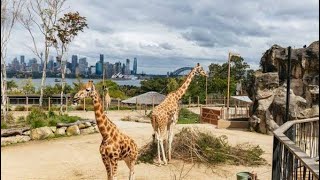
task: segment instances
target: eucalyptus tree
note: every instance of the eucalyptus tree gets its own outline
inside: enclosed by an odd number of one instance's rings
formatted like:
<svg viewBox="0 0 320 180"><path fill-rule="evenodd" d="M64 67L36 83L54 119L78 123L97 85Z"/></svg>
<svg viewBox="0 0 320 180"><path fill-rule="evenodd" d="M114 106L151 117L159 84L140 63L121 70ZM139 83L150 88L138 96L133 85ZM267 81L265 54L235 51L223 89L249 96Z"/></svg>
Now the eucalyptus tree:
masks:
<svg viewBox="0 0 320 180"><path fill-rule="evenodd" d="M1 112L2 112L4 117L4 121L7 121L7 109L5 108L7 104L7 78L6 67L7 49L13 28L21 14L20 13L21 9L23 5L24 4L22 0L1 0L1 95L2 99Z"/></svg>

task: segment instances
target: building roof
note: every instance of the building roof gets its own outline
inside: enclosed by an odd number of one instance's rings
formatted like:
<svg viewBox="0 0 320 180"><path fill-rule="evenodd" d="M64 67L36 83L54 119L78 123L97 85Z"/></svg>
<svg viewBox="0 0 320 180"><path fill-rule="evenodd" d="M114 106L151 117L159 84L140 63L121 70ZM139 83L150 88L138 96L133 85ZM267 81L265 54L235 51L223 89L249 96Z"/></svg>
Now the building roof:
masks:
<svg viewBox="0 0 320 180"><path fill-rule="evenodd" d="M247 96L231 96L231 98L232 98L248 103L252 103L252 100Z"/></svg>
<svg viewBox="0 0 320 180"><path fill-rule="evenodd" d="M166 96L157 92L151 91L146 93L145 93L122 101L122 103L133 104L137 104L135 103L142 104L146 104L150 105L155 104L159 104L164 100Z"/></svg>

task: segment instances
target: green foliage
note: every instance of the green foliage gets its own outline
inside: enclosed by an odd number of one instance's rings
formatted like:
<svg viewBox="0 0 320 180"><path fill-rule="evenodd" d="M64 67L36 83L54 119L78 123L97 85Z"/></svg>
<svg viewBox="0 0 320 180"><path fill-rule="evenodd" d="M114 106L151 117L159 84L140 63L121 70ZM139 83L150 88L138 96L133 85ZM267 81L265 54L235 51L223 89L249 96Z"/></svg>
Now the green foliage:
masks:
<svg viewBox="0 0 320 180"><path fill-rule="evenodd" d="M34 108L27 116L26 118L27 122L31 127L32 128L36 128L46 126L48 125L48 121L46 113L42 110L38 108Z"/></svg>
<svg viewBox="0 0 320 180"><path fill-rule="evenodd" d="M179 85L176 79L174 78L168 78L167 89L168 92L171 92L177 90L179 87Z"/></svg>
<svg viewBox="0 0 320 180"><path fill-rule="evenodd" d="M61 84L56 84L53 86L48 85L43 89L44 93L44 96L50 96L56 94L60 94L62 89L62 88ZM66 84L65 83L64 92L63 90L64 94L67 94L72 92L72 87L70 85ZM40 89L39 92L37 93L40 93Z"/></svg>
<svg viewBox="0 0 320 180"><path fill-rule="evenodd" d="M3 121L1 121L1 129L7 129L8 127L7 123L6 123Z"/></svg>
<svg viewBox="0 0 320 180"><path fill-rule="evenodd" d="M185 108L182 108L179 113L179 118L177 123L180 124L187 124L198 123L199 121L198 122L199 118L199 115L196 114L192 112Z"/></svg>
<svg viewBox="0 0 320 180"><path fill-rule="evenodd" d="M18 86L14 80L9 80L11 81L7 81L7 89L10 90L13 88L18 88Z"/></svg>
<svg viewBox="0 0 320 180"><path fill-rule="evenodd" d="M35 93L35 88L34 86L31 78L27 79L29 80L24 81L22 88L25 94L30 94Z"/></svg>
<svg viewBox="0 0 320 180"><path fill-rule="evenodd" d="M141 84L141 89L143 92L147 92L152 91L161 92L166 94L167 92L166 88L167 84L167 78L162 78L156 77L158 78L148 79L150 80L145 80L140 82ZM165 90L164 91L164 92L161 91Z"/></svg>
<svg viewBox="0 0 320 180"><path fill-rule="evenodd" d="M128 97L120 90L120 86L116 83L115 82L110 80L106 80L104 83L104 84L108 89L110 97L115 98L125 99ZM101 81L95 84L96 91L97 89L99 93L101 95L103 95L103 81Z"/></svg>
<svg viewBox="0 0 320 180"><path fill-rule="evenodd" d="M26 122L26 118L23 116L19 116L17 120L18 123L25 123Z"/></svg>

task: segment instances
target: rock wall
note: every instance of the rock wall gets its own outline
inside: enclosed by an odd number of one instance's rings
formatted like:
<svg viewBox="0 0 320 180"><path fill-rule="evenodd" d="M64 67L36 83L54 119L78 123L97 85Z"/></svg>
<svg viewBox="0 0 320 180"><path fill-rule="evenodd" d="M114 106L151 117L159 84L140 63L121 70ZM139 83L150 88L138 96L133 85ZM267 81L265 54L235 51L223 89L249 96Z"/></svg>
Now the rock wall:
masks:
<svg viewBox="0 0 320 180"><path fill-rule="evenodd" d="M6 129L2 129L1 132L1 146L5 146L11 144L30 141L31 140L38 140L62 136L71 136L83 134L88 134L95 133L99 132L98 128L96 124L95 120L86 120L82 121L78 121L74 123L64 124L66 123L58 123L57 128L56 126L48 127L43 127L32 129L28 128Z"/></svg>
<svg viewBox="0 0 320 180"><path fill-rule="evenodd" d="M255 77L252 83L253 87L249 93L254 103L251 113L250 125L253 130L264 133L269 133L282 124L285 117L286 105L286 87L288 56L287 48L284 48L278 45L274 45L265 52L261 59L260 63L262 70L255 73ZM307 47L296 49L292 49L291 54L291 72L289 116L290 120L296 119L300 119L319 116L319 41L315 41Z"/></svg>

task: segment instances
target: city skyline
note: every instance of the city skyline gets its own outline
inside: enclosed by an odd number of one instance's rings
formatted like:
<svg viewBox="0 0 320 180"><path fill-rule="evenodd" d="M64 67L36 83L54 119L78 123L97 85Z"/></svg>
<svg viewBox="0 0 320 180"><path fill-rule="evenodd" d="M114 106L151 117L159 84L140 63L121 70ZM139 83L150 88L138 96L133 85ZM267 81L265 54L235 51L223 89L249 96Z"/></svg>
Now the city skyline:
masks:
<svg viewBox="0 0 320 180"><path fill-rule="evenodd" d="M105 2L96 0L89 1L66 1L66 11L77 11L83 16L87 17L89 28L75 38L70 47L69 55L78 54L87 57L89 64L98 59L100 53L105 54L105 58L113 62L124 59L138 57L140 70L149 73L164 74L169 71L185 66L193 66L198 62L205 67L213 63L221 64L227 62L229 51L240 54L253 69L258 69L262 54L274 44L286 47L300 48L319 39L319 1L310 0L304 1L292 1L286 0L279 2L245 0L237 2L216 0L212 1L188 1L183 2L159 1L153 1L146 4L141 1L132 2L127 0ZM31 41L26 32L20 25L16 25L8 49L8 60L25 53L26 57L33 56L28 46ZM41 40L40 32L35 38Z"/></svg>

